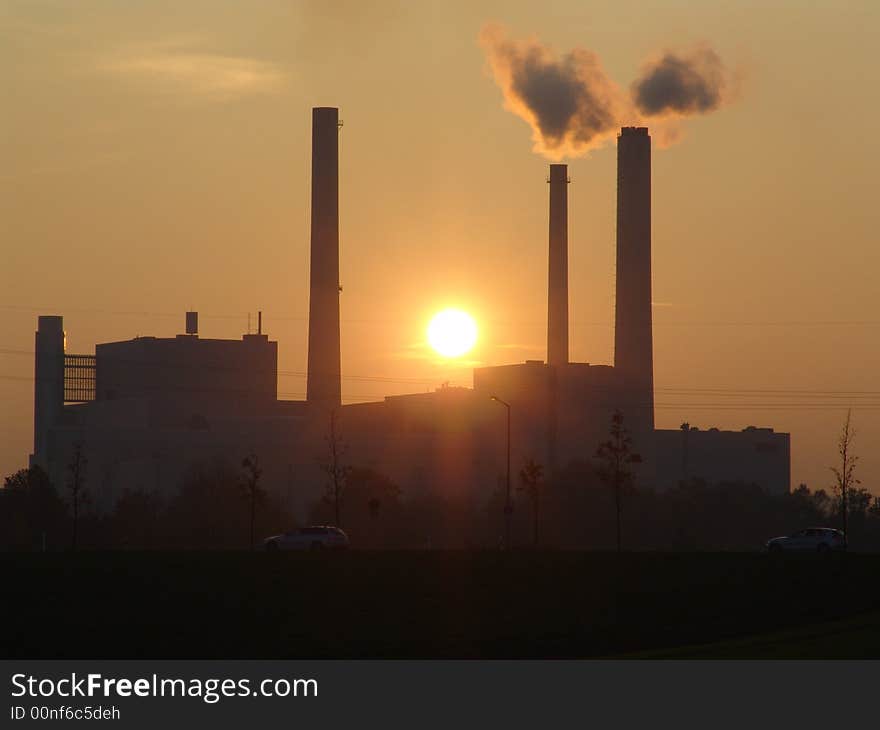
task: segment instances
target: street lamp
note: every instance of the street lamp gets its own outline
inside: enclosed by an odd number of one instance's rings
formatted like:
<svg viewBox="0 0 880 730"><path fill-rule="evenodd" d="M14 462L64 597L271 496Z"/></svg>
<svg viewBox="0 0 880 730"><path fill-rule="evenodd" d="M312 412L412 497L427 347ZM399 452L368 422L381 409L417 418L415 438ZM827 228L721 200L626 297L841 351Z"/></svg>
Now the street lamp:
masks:
<svg viewBox="0 0 880 730"><path fill-rule="evenodd" d="M505 516L505 529L506 533L505 548L509 550L511 546L511 518L512 514L511 491L510 468L510 453L511 441L510 437L511 407L509 403L492 394L491 400L497 402L506 407L507 411L507 450L506 458L507 462L506 471L506 492L504 512Z"/></svg>

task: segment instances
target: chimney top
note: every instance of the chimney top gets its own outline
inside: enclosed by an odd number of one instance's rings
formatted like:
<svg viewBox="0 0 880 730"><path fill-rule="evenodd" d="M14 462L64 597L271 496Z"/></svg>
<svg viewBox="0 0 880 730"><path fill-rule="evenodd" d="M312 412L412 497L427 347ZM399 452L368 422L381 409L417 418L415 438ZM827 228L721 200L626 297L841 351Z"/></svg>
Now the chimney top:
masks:
<svg viewBox="0 0 880 730"><path fill-rule="evenodd" d="M567 164L550 164L550 182L561 181L568 182L567 173Z"/></svg>
<svg viewBox="0 0 880 730"><path fill-rule="evenodd" d="M648 127L636 127L632 126L630 127L622 127L620 136L648 136Z"/></svg>

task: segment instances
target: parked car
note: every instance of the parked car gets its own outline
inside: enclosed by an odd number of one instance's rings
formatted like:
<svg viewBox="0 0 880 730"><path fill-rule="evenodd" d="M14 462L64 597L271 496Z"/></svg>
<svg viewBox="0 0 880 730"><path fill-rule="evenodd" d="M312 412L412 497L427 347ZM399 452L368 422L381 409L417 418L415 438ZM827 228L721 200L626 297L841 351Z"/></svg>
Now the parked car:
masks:
<svg viewBox="0 0 880 730"><path fill-rule="evenodd" d="M305 527L297 528L279 535L269 537L264 540L264 545L267 550L307 550L330 549L343 549L349 547L349 539L345 532L334 526L307 526Z"/></svg>
<svg viewBox="0 0 880 730"><path fill-rule="evenodd" d="M846 550L846 540L845 535L842 531L832 528L822 527L806 528L789 536L777 537L770 540L765 545L766 550L770 552L812 552L825 553Z"/></svg>

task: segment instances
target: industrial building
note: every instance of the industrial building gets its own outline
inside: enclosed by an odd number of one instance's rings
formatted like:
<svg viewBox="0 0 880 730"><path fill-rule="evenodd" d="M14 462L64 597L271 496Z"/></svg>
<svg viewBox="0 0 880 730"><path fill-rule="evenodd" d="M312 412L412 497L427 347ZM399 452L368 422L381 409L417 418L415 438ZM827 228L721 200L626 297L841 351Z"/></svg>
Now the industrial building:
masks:
<svg viewBox="0 0 880 730"><path fill-rule="evenodd" d="M514 469L530 458L540 462L551 475L574 460L589 460L607 433L612 412L620 410L642 461L636 478L640 485L662 489L688 478L754 482L775 493L789 490L789 436L761 428L741 432L654 430L651 288L651 140L646 127L625 127L618 138L616 311L614 365L575 363L569 361L568 166L550 165L549 202L547 360L475 369L472 388L441 388L432 393L387 397L380 402L342 405L340 360L338 186L338 109L323 106L312 111L312 177L307 400L287 401L277 399L277 345L262 330L233 341L200 338L196 312L187 313L185 333L172 338L141 337L96 346L94 355L67 354L61 316L39 316L35 352L34 463L46 469L56 484L63 484L74 443L81 443L89 463L87 485L99 509L110 509L124 488L146 488L170 494L192 464L259 454L266 486L290 497L292 507L301 509L319 497L324 480L318 464L325 455L329 418L333 413L351 465L378 469L400 485L407 495L431 490L486 499L506 467L505 404L511 415L510 448Z"/></svg>
<svg viewBox="0 0 880 730"><path fill-rule="evenodd" d="M697 480L709 483L736 483L755 484L771 494L783 494L789 492L790 478L790 434L776 432L771 428L748 427L740 431L726 431L715 428L702 430L685 423L680 429L655 431L655 443L658 474L666 485Z"/></svg>
<svg viewBox="0 0 880 730"><path fill-rule="evenodd" d="M650 138L645 127L624 127L618 139L618 189L617 270L614 366L573 363L569 361L568 276L568 173L566 164L550 165L548 313L547 363L536 361L474 370L474 389L487 395L494 394L510 403L518 415L517 443L520 453L544 463L550 475L574 459L590 458L607 434L613 411L621 410L635 450L643 459L636 480L645 487L655 483L655 464L652 456L654 419L651 299L651 275Z"/></svg>
<svg viewBox="0 0 880 730"><path fill-rule="evenodd" d="M261 333L244 335L241 340L218 340L198 337L195 313L187 313L188 333L171 338L139 337L127 341L98 344L94 355L65 354L63 320L58 316L39 316L36 338L35 436L31 462L45 469L56 484L63 485L74 444L81 443L88 463L86 478L90 497L98 509L110 509L124 488L169 492L191 465L231 457L236 464L244 455L271 450L288 456L284 443L301 442L308 434L307 403L277 400L277 344Z"/></svg>

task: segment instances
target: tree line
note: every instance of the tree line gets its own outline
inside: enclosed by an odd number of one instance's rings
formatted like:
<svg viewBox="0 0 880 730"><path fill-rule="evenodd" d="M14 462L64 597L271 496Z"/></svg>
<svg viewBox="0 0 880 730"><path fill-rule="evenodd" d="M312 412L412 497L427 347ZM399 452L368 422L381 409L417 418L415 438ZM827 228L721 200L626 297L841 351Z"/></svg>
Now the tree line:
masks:
<svg viewBox="0 0 880 730"><path fill-rule="evenodd" d="M406 494L392 479L374 470L345 464L345 448L334 428L330 430L327 462L322 464L327 481L323 495L313 500L302 515L294 515L287 503L263 487L258 457L251 453L238 464L228 462L194 465L184 476L176 493L168 499L145 489L124 489L111 513L94 512L83 484L88 462L81 444L75 446L63 495L38 466L8 475L0 492L0 550L119 549L236 549L260 547L262 539L303 524L332 524L344 528L354 547L373 549L433 549L498 548L505 543L507 497L503 478L487 499L429 494ZM830 492L801 485L785 495L770 495L756 485L732 482L710 484L695 478L659 491L635 487L633 470L638 461L621 415L614 414L607 440L598 446L593 459L572 463L552 477L535 460L526 461L517 472L518 488L513 490L512 545L520 548L664 550L754 550L768 539L811 526L846 526L850 547L859 550L880 550L880 502L854 477L853 431L848 417L839 441L840 464L832 469L836 480Z"/></svg>

